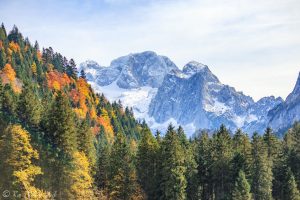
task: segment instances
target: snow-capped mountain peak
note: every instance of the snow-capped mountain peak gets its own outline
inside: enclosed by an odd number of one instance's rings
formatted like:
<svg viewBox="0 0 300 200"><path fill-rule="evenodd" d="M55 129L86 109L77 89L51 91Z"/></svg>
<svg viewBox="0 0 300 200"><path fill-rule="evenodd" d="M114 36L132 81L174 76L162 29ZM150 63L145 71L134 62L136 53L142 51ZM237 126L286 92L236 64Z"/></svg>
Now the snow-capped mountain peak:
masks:
<svg viewBox="0 0 300 200"><path fill-rule="evenodd" d="M212 82L219 83L219 81L217 77L211 72L208 66L195 61L192 61L188 63L183 67L182 73L183 73L189 77L190 77L196 74L202 76L205 80L207 82Z"/></svg>
<svg viewBox="0 0 300 200"><path fill-rule="evenodd" d="M90 60L88 60L80 64L81 68L85 70L94 69L98 69L98 70L102 68L96 61Z"/></svg>
<svg viewBox="0 0 300 200"><path fill-rule="evenodd" d="M91 73L94 75L93 79L97 80L97 84L101 86L106 86L111 84L115 81L120 88L127 89L140 88L138 87L149 86L155 88L159 87L163 80L164 76L172 70L178 69L176 65L169 59L167 57L158 55L154 52L150 51L146 51L141 53L135 53L120 57L116 59L111 62L110 66L99 69L97 73ZM85 69L88 65L84 63L81 68Z"/></svg>
<svg viewBox="0 0 300 200"><path fill-rule="evenodd" d="M193 74L199 72L200 72L206 69L207 70L209 70L207 66L201 63L195 61L191 61L184 66L182 71L184 72L182 73L189 74Z"/></svg>
<svg viewBox="0 0 300 200"><path fill-rule="evenodd" d="M241 128L251 134L255 131L262 133L266 127L270 125L276 130L280 130L287 120L289 125L296 119L300 119L300 105L298 100L300 99L300 73L293 92L287 98L285 102L280 98L276 98L273 96L263 98L256 102L249 96L237 91L232 87L221 83L217 77L212 73L208 66L194 61L187 63L181 71L169 58L159 55L151 51L147 51L140 53L135 53L115 59L111 63L109 67L102 67L92 61L88 61L80 65L86 71L88 80L96 91L105 94L110 101L121 100L124 105L132 107L136 117L139 119L145 119L152 130L156 129L165 130L170 122L176 125L182 125L188 135L192 134L198 129L208 129L213 130L224 124L232 130Z"/></svg>

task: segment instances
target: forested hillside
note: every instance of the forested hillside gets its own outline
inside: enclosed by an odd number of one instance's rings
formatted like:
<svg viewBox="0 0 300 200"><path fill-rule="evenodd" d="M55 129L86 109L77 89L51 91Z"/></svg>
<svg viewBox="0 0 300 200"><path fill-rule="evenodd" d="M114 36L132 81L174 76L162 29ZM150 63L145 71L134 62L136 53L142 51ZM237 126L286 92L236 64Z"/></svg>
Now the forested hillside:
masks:
<svg viewBox="0 0 300 200"><path fill-rule="evenodd" d="M99 169L99 163L102 145L112 145L118 133L121 138L121 142L126 143L128 157L134 153L137 146L137 141L140 137L142 125L134 119L132 111L128 108L123 108L121 104L117 102L109 103L103 95L95 94L86 81L84 71L78 77L75 61L64 57L51 48L41 49L36 41L33 46L28 39L23 37L16 27L7 34L3 23L0 29L0 114L0 136L1 168L0 186L1 190L17 191L24 196L24 191L36 192L45 196L48 192L55 195L57 199L85 199L94 195L97 183L93 180L102 180L102 175ZM125 177L136 183L135 170ZM119 157L107 157L115 162L119 161ZM131 163L125 163L125 166L130 167Z"/></svg>
<svg viewBox="0 0 300 200"><path fill-rule="evenodd" d="M136 121L130 108L123 108L120 102L109 103L102 94L95 94L86 80L84 70L78 74L74 59L69 60L51 48L41 49L36 41L34 45L15 28L7 34L3 24L0 29L0 189L0 195L5 199L61 199L140 200L144 199L155 200L219 200L223 199L244 200L299 200L300 172L300 124L296 123L285 135L283 139L278 139L269 127L262 136L254 133L251 139L239 129L234 135L223 125L211 135L205 132L194 138L188 140L181 126L176 130L171 124L166 133L161 134L158 130L153 136L146 124Z"/></svg>

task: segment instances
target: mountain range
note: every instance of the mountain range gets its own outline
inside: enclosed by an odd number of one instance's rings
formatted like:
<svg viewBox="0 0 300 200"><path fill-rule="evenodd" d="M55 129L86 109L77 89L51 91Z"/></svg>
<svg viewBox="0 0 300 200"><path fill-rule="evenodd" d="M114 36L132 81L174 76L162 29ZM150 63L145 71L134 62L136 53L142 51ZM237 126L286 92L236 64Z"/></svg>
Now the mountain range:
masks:
<svg viewBox="0 0 300 200"><path fill-rule="evenodd" d="M215 130L223 123L233 131L239 128L250 134L255 132L263 133L265 129L269 126L279 133L283 132L287 129L296 121L300 119L300 73L294 89L284 101L281 97L268 96L256 101L251 97L237 91L231 86L221 83L217 77L211 72L208 66L194 61L187 63L181 71L170 59L165 56L158 55L154 52L150 51L131 54L116 59L111 62L110 66L101 66L94 61L89 60L80 64L80 69L86 72L87 80L97 92L102 93L111 101L115 101L119 100L126 106L132 107L136 118L145 120L152 130L158 129L165 130L169 122L176 126L181 125L189 136L201 129Z"/></svg>

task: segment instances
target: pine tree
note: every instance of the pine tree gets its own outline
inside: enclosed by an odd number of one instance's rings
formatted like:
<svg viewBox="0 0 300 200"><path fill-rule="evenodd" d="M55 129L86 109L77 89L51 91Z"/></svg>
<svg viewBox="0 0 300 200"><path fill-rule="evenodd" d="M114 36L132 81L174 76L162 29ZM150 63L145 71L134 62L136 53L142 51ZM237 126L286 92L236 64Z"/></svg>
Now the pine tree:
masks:
<svg viewBox="0 0 300 200"><path fill-rule="evenodd" d="M201 189L199 186L198 173L197 168L198 168L196 160L196 150L195 152L196 147L197 147L195 143L190 143L189 147L187 148L185 152L186 168L186 174L185 174L187 182L186 195L187 193L187 199L194 200L198 200L201 196Z"/></svg>
<svg viewBox="0 0 300 200"><path fill-rule="evenodd" d="M86 74L84 70L82 69L80 72L80 78L84 79L85 81L86 79Z"/></svg>
<svg viewBox="0 0 300 200"><path fill-rule="evenodd" d="M198 152L197 162L198 166L198 173L199 185L201 189L201 199L210 199L212 195L212 183L211 179L212 175L211 167L212 163L211 154L211 150L209 137L207 132L202 132L200 138L199 137Z"/></svg>
<svg viewBox="0 0 300 200"><path fill-rule="evenodd" d="M184 151L181 145L178 135L174 129L174 128L170 123L168 130L162 143L162 170L161 175L162 180L161 185L162 195L159 199L166 200L172 199L181 200L186 200L186 192L185 192L187 184L186 177L185 178L186 169L184 155Z"/></svg>
<svg viewBox="0 0 300 200"><path fill-rule="evenodd" d="M285 195L286 176L287 168L285 155L283 155L277 163L273 165L273 176L272 191L272 195L275 200L280 200L284 199Z"/></svg>
<svg viewBox="0 0 300 200"><path fill-rule="evenodd" d="M19 31L16 25L14 25L12 30L9 32L8 36L8 40L10 41L14 41L16 43L21 43L22 39L23 41L23 37L22 35Z"/></svg>
<svg viewBox="0 0 300 200"><path fill-rule="evenodd" d="M154 199L156 199L156 193L158 182L158 162L157 158L159 147L159 146L156 140L153 136L149 129L147 127L142 129L142 135L138 149L137 156L138 167L137 169L138 173L139 181L140 182L142 187L146 193L149 200Z"/></svg>
<svg viewBox="0 0 300 200"><path fill-rule="evenodd" d="M4 41L6 39L7 35L5 27L3 23L1 24L0 33L0 40Z"/></svg>
<svg viewBox="0 0 300 200"><path fill-rule="evenodd" d="M230 134L224 125L222 125L216 134L213 135L212 144L212 157L213 161L212 166L212 170L214 185L215 194L217 199L221 199L226 198L230 193L231 180L230 175L230 162L233 156L232 143L231 139Z"/></svg>
<svg viewBox="0 0 300 200"><path fill-rule="evenodd" d="M0 48L0 70L3 69L4 65L5 67L6 61L6 54L4 48Z"/></svg>
<svg viewBox="0 0 300 200"><path fill-rule="evenodd" d="M295 178L290 168L288 168L286 174L285 178L284 193L284 200L300 200L300 193L297 187L297 182L296 184Z"/></svg>
<svg viewBox="0 0 300 200"><path fill-rule="evenodd" d="M180 125L177 130L177 134L181 145L184 152L183 151L184 157L184 165L186 169L185 176L187 183L186 191L187 197L187 199L194 200L199 199L200 193L198 181L197 176L197 172L196 153L195 151L196 145L190 141L188 141L183 129Z"/></svg>
<svg viewBox="0 0 300 200"><path fill-rule="evenodd" d="M2 110L6 115L9 120L13 120L14 119L16 115L17 101L17 97L14 93L11 86L8 84L7 83L4 87L3 92L2 106Z"/></svg>
<svg viewBox="0 0 300 200"><path fill-rule="evenodd" d="M287 163L291 169L295 178L297 185L300 185L300 122L296 122L293 126L289 131L286 136L286 138L289 138L288 145L286 148L287 154Z"/></svg>
<svg viewBox="0 0 300 200"><path fill-rule="evenodd" d="M233 142L233 149L235 149L235 151L240 153L247 159L249 159L251 152L251 144L249 138L247 134L243 133L241 129L238 129L236 133L234 135L232 140Z"/></svg>
<svg viewBox="0 0 300 200"><path fill-rule="evenodd" d="M118 200L128 200L133 198L137 193L138 187L136 178L137 179L134 165L133 161L132 154L129 147L123 134L118 133L115 141L112 147L110 163L110 181L109 185L110 191L110 198Z"/></svg>
<svg viewBox="0 0 300 200"><path fill-rule="evenodd" d="M157 161L157 181L156 190L155 194L154 199L161 199L159 198L163 197L163 191L161 186L163 181L162 176L163 178L163 163L162 144L163 138L161 136L161 132L157 130L155 134L155 139L159 147L157 151L156 159Z"/></svg>
<svg viewBox="0 0 300 200"><path fill-rule="evenodd" d="M73 154L77 148L76 126L75 121L75 116L70 106L68 99L60 92L59 92L56 97L51 109L51 113L49 113L47 128L47 136L49 141L57 148L65 154L69 156L73 155Z"/></svg>
<svg viewBox="0 0 300 200"><path fill-rule="evenodd" d="M67 66L66 71L68 75L76 80L77 78L77 74L78 74L75 62L73 59L70 59L70 60Z"/></svg>
<svg viewBox="0 0 300 200"><path fill-rule="evenodd" d="M32 126L38 126L40 122L42 109L41 103L38 97L34 91L34 88L31 86L27 84L25 84L23 88L22 92L19 98L18 111L20 119L26 123Z"/></svg>
<svg viewBox="0 0 300 200"><path fill-rule="evenodd" d="M277 158L278 154L279 144L278 140L274 134L273 133L271 128L269 127L268 127L265 132L263 136L263 139L266 145L267 149L268 159L269 159L273 160Z"/></svg>
<svg viewBox="0 0 300 200"><path fill-rule="evenodd" d="M35 51L39 51L40 50L39 45L37 41L35 41L34 47Z"/></svg>
<svg viewBox="0 0 300 200"><path fill-rule="evenodd" d="M232 196L232 200L251 200L250 187L250 186L245 176L245 173L241 170L239 173L239 175L235 183L235 186L233 190Z"/></svg>
<svg viewBox="0 0 300 200"><path fill-rule="evenodd" d="M235 152L235 153L230 163L230 172L231 180L230 185L231 183L231 188L234 188L235 182L239 175L239 173L242 169L243 173L247 168L246 160L244 156L239 152Z"/></svg>
<svg viewBox="0 0 300 200"><path fill-rule="evenodd" d="M268 153L266 149L262 138L256 133L255 132L252 138L252 157L253 161L252 166L252 192L254 200L271 200L272 198L272 181L273 177L272 170L272 161L268 159Z"/></svg>
<svg viewBox="0 0 300 200"><path fill-rule="evenodd" d="M51 174L49 174L51 182L50 184L53 186L52 191L57 193L57 198L66 199L72 199L73 195L71 192L72 180L70 177L73 171L73 167L72 167L74 158L73 156L77 149L77 143L76 126L75 121L74 114L70 106L68 99L59 91L51 107L51 111L46 119L45 125L46 127L46 138L51 148L54 152L49 160L49 164L51 168Z"/></svg>
<svg viewBox="0 0 300 200"><path fill-rule="evenodd" d="M97 138L97 146L96 144L97 150L97 161L96 168L95 181L98 188L101 191L107 195L108 191L109 182L110 168L110 155L111 147L108 141L104 132L104 128L102 127L100 132Z"/></svg>
<svg viewBox="0 0 300 200"><path fill-rule="evenodd" d="M96 152L94 144L94 137L91 131L91 129L86 121L81 121L83 122L79 122L79 128L78 126L77 131L78 137L77 135L78 146L78 150L84 152L88 159L90 164L89 164L91 168L95 167L96 161Z"/></svg>
<svg viewBox="0 0 300 200"><path fill-rule="evenodd" d="M232 189L233 188L235 184L235 182L239 175L239 171L242 170L245 174L247 178L250 177L251 154L251 144L248 136L245 134L239 129L235 134L233 137L233 143L234 155L230 163L231 184Z"/></svg>
<svg viewBox="0 0 300 200"><path fill-rule="evenodd" d="M54 52L52 48L53 47L48 47L50 48L43 49L42 58L43 56L43 61L48 64L52 64Z"/></svg>
<svg viewBox="0 0 300 200"><path fill-rule="evenodd" d="M188 146L188 141L185 134L183 129L182 126L179 126L177 130L177 133L180 141L183 146L184 147Z"/></svg>
<svg viewBox="0 0 300 200"><path fill-rule="evenodd" d="M161 137L161 132L158 130L156 130L155 134L155 138L159 145L160 145L162 140Z"/></svg>

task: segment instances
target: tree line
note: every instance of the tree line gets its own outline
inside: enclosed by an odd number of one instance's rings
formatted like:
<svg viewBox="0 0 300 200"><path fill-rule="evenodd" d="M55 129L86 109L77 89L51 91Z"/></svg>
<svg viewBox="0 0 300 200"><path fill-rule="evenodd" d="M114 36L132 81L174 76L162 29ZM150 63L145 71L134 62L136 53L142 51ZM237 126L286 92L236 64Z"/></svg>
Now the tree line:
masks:
<svg viewBox="0 0 300 200"><path fill-rule="evenodd" d="M148 129L144 130L137 153L137 169L139 181L146 194L149 199L227 199L242 200L253 199L257 200L276 199L300 199L299 188L299 148L300 124L296 123L285 135L283 139L278 139L269 127L263 135L253 134L251 138L240 130L232 135L223 124L214 134L210 135L206 132L203 132L198 136L193 139L188 140L180 126L176 131L171 124L162 139L158 133L155 138Z"/></svg>

